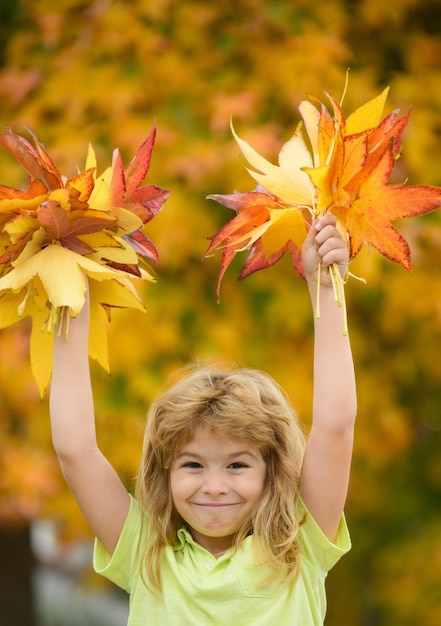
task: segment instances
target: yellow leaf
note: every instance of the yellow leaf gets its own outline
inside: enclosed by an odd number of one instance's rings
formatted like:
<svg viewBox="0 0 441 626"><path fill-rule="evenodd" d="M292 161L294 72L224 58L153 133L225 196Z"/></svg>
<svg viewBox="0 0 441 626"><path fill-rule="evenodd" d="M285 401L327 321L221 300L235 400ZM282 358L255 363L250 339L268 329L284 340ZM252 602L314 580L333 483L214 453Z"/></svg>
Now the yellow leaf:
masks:
<svg viewBox="0 0 441 626"><path fill-rule="evenodd" d="M316 167L320 165L320 154L318 137L319 135L319 129L320 113L316 107L309 101L306 100L301 102L298 109L304 121L305 129L309 139L313 156L313 161L312 166Z"/></svg>
<svg viewBox="0 0 441 626"><path fill-rule="evenodd" d="M135 309L144 312L145 308L140 297L129 280L122 276L121 278L99 282L90 281L90 289L91 295L97 303L111 306L124 308L126 307Z"/></svg>
<svg viewBox="0 0 441 626"><path fill-rule="evenodd" d="M99 298L95 287L97 285L90 281L90 321L89 344L88 348L90 357L97 361L104 370L110 372L108 353L108 331L109 321L106 312L99 302Z"/></svg>
<svg viewBox="0 0 441 626"><path fill-rule="evenodd" d="M248 168L247 169L251 176L267 190L272 194L284 199L286 203L311 205L312 190L312 186L307 176L299 168L302 166L312 165L311 156L306 163L299 164L298 159L299 154L304 152L299 148L294 148L294 143L300 141L294 137L291 139L292 145L286 148L287 152L297 160L291 164L289 171L272 164L260 155L245 141L239 138L232 127L233 134L245 158L248 162L257 172ZM284 165L288 164L286 155L282 157Z"/></svg>
<svg viewBox="0 0 441 626"><path fill-rule="evenodd" d="M12 325L20 319L20 316L18 312L20 304L25 296L24 296L23 290L16 294L9 292L5 293L0 296L0 329L4 329Z"/></svg>
<svg viewBox="0 0 441 626"><path fill-rule="evenodd" d="M56 189L49 192L48 199L56 202L67 212L69 212L71 207L70 198L70 189Z"/></svg>
<svg viewBox="0 0 441 626"><path fill-rule="evenodd" d="M358 133L376 127L381 120L385 104L389 91L389 87L386 87L381 94L357 109L346 119L346 134L349 135Z"/></svg>
<svg viewBox="0 0 441 626"><path fill-rule="evenodd" d="M114 236L103 230L88 234L77 235L78 239L86 243L90 246L95 249L106 247L121 247L120 242L116 240Z"/></svg>
<svg viewBox="0 0 441 626"><path fill-rule="evenodd" d="M110 186L112 170L109 166L100 176L96 178L95 185L88 201L89 206L94 209L107 211L111 208L110 195Z"/></svg>
<svg viewBox="0 0 441 626"><path fill-rule="evenodd" d="M115 277L115 272L67 249L57 244L52 244L18 265L11 271L0 279L0 291L8 289L17 291L29 283L34 276L39 276L50 301L55 308L66 306L70 308L74 315L78 314L84 303L84 297L86 285L82 270L99 280Z"/></svg>
<svg viewBox="0 0 441 626"><path fill-rule="evenodd" d="M95 152L93 146L89 143L88 149L88 153L86 159L85 168L86 170L91 169L95 169L96 171L97 164Z"/></svg>
<svg viewBox="0 0 441 626"><path fill-rule="evenodd" d="M119 245L119 247L112 247L114 248L106 247L98 248L96 253L89 255L88 258L98 262L101 259L105 259L112 262L120 264L138 264L138 259L137 254L130 244L124 241L122 238L115 236L114 239Z"/></svg>
<svg viewBox="0 0 441 626"><path fill-rule="evenodd" d="M53 350L53 333L43 329L47 316L47 311L43 311L39 312L35 310L32 316L32 329L30 339L30 360L31 370L37 385L41 398L43 398L45 390L49 382L52 370Z"/></svg>
<svg viewBox="0 0 441 626"><path fill-rule="evenodd" d="M293 205L306 206L311 207L313 190L311 185L311 191L309 195L307 195L300 193L298 188L291 178L285 175L280 168L275 168L278 169L271 174L260 174L248 169L251 176L268 191L272 194L280 198L285 202Z"/></svg>
<svg viewBox="0 0 441 626"><path fill-rule="evenodd" d="M45 228L40 227L33 235L31 240L27 242L20 255L12 263L13 267L17 267L22 263L38 253L46 236Z"/></svg>
<svg viewBox="0 0 441 626"><path fill-rule="evenodd" d="M100 282L89 280L90 293L91 313L89 343L89 353L90 357L97 361L106 371L110 371L108 355L108 332L109 320L106 312L102 305L106 305L114 307L131 308L144 312L146 312L141 300L130 281L124 277Z"/></svg>
<svg viewBox="0 0 441 626"><path fill-rule="evenodd" d="M267 258L282 248L286 244L287 240L292 240L298 248L302 247L306 234L306 228L302 212L294 208L289 209L271 210L270 217L272 223L270 228L262 235L262 244Z"/></svg>
<svg viewBox="0 0 441 626"><path fill-rule="evenodd" d="M34 230L39 228L39 223L37 219L29 215L19 215L10 221L5 225L4 230L9 235L11 243L14 244Z"/></svg>
<svg viewBox="0 0 441 626"><path fill-rule="evenodd" d="M151 282L156 282L156 279L154 275L150 272L141 267L139 267L140 273L140 279ZM132 280L136 280L137 277L131 277Z"/></svg>
<svg viewBox="0 0 441 626"><path fill-rule="evenodd" d="M0 213L30 211L36 210L39 205L47 199L47 194L28 199L19 198L9 199L0 199Z"/></svg>
<svg viewBox="0 0 441 626"><path fill-rule="evenodd" d="M118 220L118 232L120 235L129 234L139 229L143 226L143 222L136 214L129 210L118 207L112 207L112 212Z"/></svg>
<svg viewBox="0 0 441 626"><path fill-rule="evenodd" d="M313 166L313 163L310 152L305 143L302 133L302 126L298 125L296 132L291 139L282 146L278 158L280 167L287 172L292 182L306 198L311 198L311 185L309 180L302 170L303 167Z"/></svg>
<svg viewBox="0 0 441 626"><path fill-rule="evenodd" d="M318 192L318 199L315 211L316 216L320 215L325 210L330 206L333 200L333 196L330 185L332 181L330 166L326 165L314 168L307 168L305 171L309 176L311 180Z"/></svg>
<svg viewBox="0 0 441 626"><path fill-rule="evenodd" d="M47 293L49 300L55 308L66 306L70 308L73 313L78 313L83 306L86 286L84 277L72 252L59 245L50 245L44 249L34 257L25 263L31 266L38 267L37 273L41 280ZM24 264L19 267L23 268Z"/></svg>

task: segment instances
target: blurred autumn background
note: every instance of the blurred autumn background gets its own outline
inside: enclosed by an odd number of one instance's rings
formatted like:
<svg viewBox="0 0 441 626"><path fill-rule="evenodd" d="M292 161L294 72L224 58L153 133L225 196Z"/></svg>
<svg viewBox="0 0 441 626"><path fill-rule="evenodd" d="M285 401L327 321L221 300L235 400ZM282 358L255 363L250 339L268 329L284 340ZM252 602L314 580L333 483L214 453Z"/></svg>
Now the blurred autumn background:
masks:
<svg viewBox="0 0 441 626"><path fill-rule="evenodd" d="M393 182L441 185L441 5L438 0L328 0L324 2L293 0L2 0L0 7L0 121L22 135L26 126L36 133L63 174L73 176L76 164L83 169L89 141L96 149L100 172L110 164L112 149L119 147L127 164L157 119L157 140L147 181L171 190L170 198L147 230L159 250L156 284L145 287L146 315L125 310L113 315L110 340L111 376L93 367L100 444L130 487L139 461L146 408L175 369L196 358L242 363L267 370L286 388L303 420L310 422L312 344L310 307L303 282L293 271L288 259L239 283L235 281L244 257L235 260L224 278L219 305L214 295L220 257L202 260L208 239L232 215L229 210L205 199L206 194L251 190L254 185L241 162L228 125L232 115L238 133L266 157L273 160L299 121L297 107L308 94L325 101L324 90L339 100L349 71L349 87L342 107L347 114L391 85L386 111L413 108ZM354 545L352 552L329 574L327 626L440 626L441 615L441 212L396 224L411 246L413 270L410 274L383 259L375 250L365 250L352 264L351 271L367 280L367 285L353 280L347 284L349 324L358 376L359 418L347 515ZM28 326L25 322L0 332L0 622L2 626L33 626L113 624L106 609L115 598L80 556L83 546L89 558L90 536L64 483L50 442L47 396L41 403L29 366ZM50 614L39 579L49 570L73 581L69 594L73 615L64 607L61 618ZM0 182L25 187L26 175L5 151L0 154ZM104 598L101 615L80 618L89 593ZM41 550L39 539L46 538L50 549Z"/></svg>

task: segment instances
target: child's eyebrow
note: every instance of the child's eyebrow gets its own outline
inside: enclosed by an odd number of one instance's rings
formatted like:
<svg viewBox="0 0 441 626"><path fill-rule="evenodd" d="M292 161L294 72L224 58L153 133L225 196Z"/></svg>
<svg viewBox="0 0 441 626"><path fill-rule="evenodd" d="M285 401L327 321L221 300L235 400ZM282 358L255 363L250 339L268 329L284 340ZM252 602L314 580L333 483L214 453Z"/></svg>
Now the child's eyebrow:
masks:
<svg viewBox="0 0 441 626"><path fill-rule="evenodd" d="M255 459L256 457L256 455L250 451L248 450L242 450L235 452L228 455L228 458L231 458L239 456L248 456Z"/></svg>
<svg viewBox="0 0 441 626"><path fill-rule="evenodd" d="M229 459L235 458L241 456L247 456L255 459L257 458L255 454L248 450L240 450L226 455L226 458ZM176 461L177 460L183 457L188 456L199 459L203 459L203 455L193 451L189 450L184 450L175 457Z"/></svg>
<svg viewBox="0 0 441 626"><path fill-rule="evenodd" d="M189 456L197 458L203 458L198 453L190 451L182 451L182 452L175 456L175 458L176 460L186 456Z"/></svg>

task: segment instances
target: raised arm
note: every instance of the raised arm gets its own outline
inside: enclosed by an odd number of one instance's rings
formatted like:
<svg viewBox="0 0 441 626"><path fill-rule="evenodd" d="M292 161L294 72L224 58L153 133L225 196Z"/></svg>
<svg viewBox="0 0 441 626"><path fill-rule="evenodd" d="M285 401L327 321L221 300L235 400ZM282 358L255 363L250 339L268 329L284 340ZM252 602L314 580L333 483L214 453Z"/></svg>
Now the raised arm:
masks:
<svg viewBox="0 0 441 626"><path fill-rule="evenodd" d="M69 335L67 342L63 333L55 337L53 367L50 400L50 409L53 444L66 480L93 533L97 536L111 554L114 550L129 509L130 500L127 492L115 471L98 448L95 429L94 410L88 358L89 304L86 297L86 304L78 317L70 321Z"/></svg>
<svg viewBox="0 0 441 626"><path fill-rule="evenodd" d="M334 541L346 499L350 472L356 411L356 390L353 363L349 337L344 334L344 309L336 304L330 276L326 270L333 262L337 263L342 276L346 275L348 259L347 245L336 229L335 217L327 214L312 226L303 248L303 260L314 313L314 381L312 425L306 448L302 472L302 497L308 509L329 539ZM320 274L320 316L316 317L316 303L318 275L317 268L321 261L322 267Z"/></svg>

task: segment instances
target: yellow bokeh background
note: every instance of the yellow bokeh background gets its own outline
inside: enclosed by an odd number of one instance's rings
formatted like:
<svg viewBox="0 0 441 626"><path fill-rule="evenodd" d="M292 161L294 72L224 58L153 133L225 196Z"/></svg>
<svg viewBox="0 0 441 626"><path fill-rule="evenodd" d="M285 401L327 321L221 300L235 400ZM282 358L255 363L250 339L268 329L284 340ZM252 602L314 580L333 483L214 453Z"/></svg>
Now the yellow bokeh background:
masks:
<svg viewBox="0 0 441 626"><path fill-rule="evenodd" d="M201 0L25 0L2 3L0 10L0 121L22 135L26 126L38 135L61 172L68 177L84 167L89 141L94 145L101 171L110 164L112 150L118 146L127 165L156 119L157 139L147 181L170 190L171 196L147 230L159 252L156 280L142 291L148 313L114 311L109 336L111 376L92 366L100 444L130 488L140 455L146 409L176 369L197 358L265 368L285 387L305 424L310 422L312 355L311 312L305 286L285 258L272 268L236 282L246 253L234 260L223 280L219 305L215 293L220 257L203 258L208 240L231 216L231 211L204 198L209 194L251 190L254 184L243 166L229 126L231 116L238 134L269 160L274 158L299 121L297 107L309 94L323 100L325 90L339 101L349 69L349 84L343 107L346 115L391 85L385 111L413 109L393 181L441 186L441 8L437 0L329 0L323 3L300 0L226 0L212 3ZM351 280L346 287L349 323L358 378L359 416L347 516L355 547L330 575L327 626L416 626L438 626L441 622L441 454L441 216L437 213L395 224L411 246L413 270L409 273L385 260L374 250L364 249L350 269L367 280L367 285ZM3 526L25 524L38 517L56 516L64 540L72 541L89 533L62 480L50 442L47 398L41 403L29 367L29 329L25 322L0 332L0 518ZM0 183L25 187L24 173L4 151L0 156Z"/></svg>

